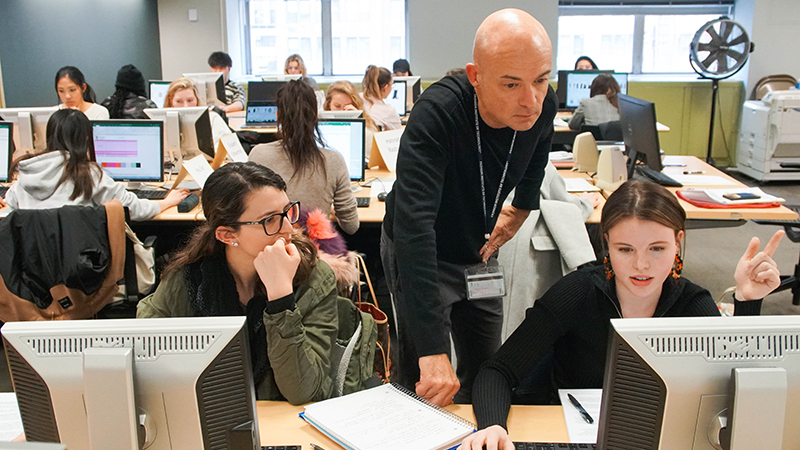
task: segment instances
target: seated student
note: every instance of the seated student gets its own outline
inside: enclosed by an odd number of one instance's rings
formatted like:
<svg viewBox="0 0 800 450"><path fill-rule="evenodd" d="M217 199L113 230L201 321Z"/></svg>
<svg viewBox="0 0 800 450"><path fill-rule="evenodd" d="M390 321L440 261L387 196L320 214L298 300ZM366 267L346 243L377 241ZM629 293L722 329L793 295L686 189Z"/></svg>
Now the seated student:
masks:
<svg viewBox="0 0 800 450"><path fill-rule="evenodd" d="M346 164L342 155L335 151L323 148L324 143L320 140L317 125L316 97L313 90L299 80L292 80L278 90L277 98L279 134L280 140L255 146L249 154L249 160L271 168L287 181L287 194L292 201L300 201L307 210L318 209L327 214L331 211L332 206L340 226L347 234L353 234L359 227L357 204L350 186L350 180Z"/></svg>
<svg viewBox="0 0 800 450"><path fill-rule="evenodd" d="M323 110L327 111L358 110L363 110L363 101L353 84L346 80L342 80L330 84L328 88L323 106ZM365 144L369 150L372 145L374 133L378 131L377 126L368 113L364 111L362 115L365 120Z"/></svg>
<svg viewBox="0 0 800 450"><path fill-rule="evenodd" d="M71 108L80 110L91 120L100 120L109 119L109 113L106 108L96 103L95 95L92 89L86 82L84 76L80 70L72 66L65 66L58 70L55 79L55 88L59 97L61 108Z"/></svg>
<svg viewBox="0 0 800 450"><path fill-rule="evenodd" d="M167 93L165 97L164 108L181 107L193 107L202 106L195 86L193 81L186 77L181 77L176 79L169 85ZM212 110L209 110L209 118L211 123L213 140L215 149L218 147L219 139L223 136L232 132L221 116Z"/></svg>
<svg viewBox="0 0 800 450"><path fill-rule="evenodd" d="M115 93L105 99L102 104L108 111L111 119L150 119L143 111L146 108L156 108L157 106L153 101L147 98L144 78L141 72L133 65L128 64L120 68L117 74L115 85L116 89Z"/></svg>
<svg viewBox="0 0 800 450"><path fill-rule="evenodd" d="M371 64L367 69L362 82L364 105L364 111L369 114L381 131L398 129L402 127L399 115L395 109L390 105L386 104L383 100L391 94L393 85L393 78L391 73L385 68L379 68Z"/></svg>
<svg viewBox="0 0 800 450"><path fill-rule="evenodd" d="M596 126L608 122L620 120L618 95L621 91L619 84L613 76L609 74L600 74L595 77L590 86L590 98L586 98L582 99L578 107L573 114L572 118L568 121L569 128L575 130L580 130L582 125Z"/></svg>
<svg viewBox="0 0 800 450"><path fill-rule="evenodd" d="M410 66L409 62L405 59L397 59L393 64L393 76L411 76L413 75L410 70Z"/></svg>
<svg viewBox="0 0 800 450"><path fill-rule="evenodd" d="M294 74L292 75L301 74L302 76L302 81L306 83L311 89L315 91L319 90L318 84L316 82L313 78L307 76L307 70L302 57L298 54L292 54L286 59L284 71L285 74Z"/></svg>
<svg viewBox="0 0 800 450"><path fill-rule="evenodd" d="M212 53L208 59L208 64L212 72L219 72L223 73L226 97L224 100L226 106L221 109L227 113L244 110L245 104L245 91L243 87L230 79L230 72L232 65L232 59L227 53L220 51Z"/></svg>
<svg viewBox="0 0 800 450"><path fill-rule="evenodd" d="M590 57L586 56L580 56L575 63L574 70L598 70L598 67L594 61Z"/></svg>
<svg viewBox="0 0 800 450"><path fill-rule="evenodd" d="M210 175L204 187L202 203L206 220L170 262L155 293L139 302L136 317L247 316L253 375L259 400L286 400L295 405L326 399L331 394L330 350L337 337L338 321L335 276L326 263L319 261L315 246L292 230L299 216L300 203L288 201L284 180L270 169L252 162L225 164Z"/></svg>
<svg viewBox="0 0 800 450"><path fill-rule="evenodd" d="M99 206L113 199L119 199L129 209L132 220L147 220L169 207L177 205L189 192L183 188L170 192L165 199L156 201L137 198L135 194L127 191L124 183L113 181L94 160L94 147L91 123L85 115L73 109L64 109L54 112L47 124L47 147L43 154L26 156L14 162L11 168L12 173L18 172L17 180L7 192L6 201L13 209L37 209L58 208L65 205Z"/></svg>
<svg viewBox="0 0 800 450"><path fill-rule="evenodd" d="M464 440L460 449L496 448L514 450L505 428L513 389L534 369L546 354L554 352L552 379L555 388L602 388L610 318L715 316L720 313L709 292L680 276L681 267L680 250L684 232L685 212L673 194L663 187L648 181L628 180L607 199L602 214L601 224L608 254L603 265L582 269L565 276L535 302L522 323L494 356L482 366L473 388L474 409L480 431ZM784 233L781 229L775 234L762 252L758 253L759 242L756 237L751 240L735 271L736 290L734 298L736 315L758 315L762 298L780 284L779 271L771 257Z"/></svg>

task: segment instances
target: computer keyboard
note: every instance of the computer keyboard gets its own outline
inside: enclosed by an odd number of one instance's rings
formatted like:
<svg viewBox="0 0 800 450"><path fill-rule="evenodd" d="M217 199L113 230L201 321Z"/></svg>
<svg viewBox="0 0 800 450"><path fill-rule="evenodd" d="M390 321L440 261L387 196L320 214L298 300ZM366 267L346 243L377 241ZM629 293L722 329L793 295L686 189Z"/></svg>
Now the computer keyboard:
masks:
<svg viewBox="0 0 800 450"><path fill-rule="evenodd" d="M542 443L520 442L514 442L515 450L589 450L587 449L596 450L596 444L584 444L562 443Z"/></svg>
<svg viewBox="0 0 800 450"><path fill-rule="evenodd" d="M6 198L5 197L7 192L9 188L9 186L0 186L0 197Z"/></svg>
<svg viewBox="0 0 800 450"><path fill-rule="evenodd" d="M369 207L370 205L370 197L356 197L357 205L357 207Z"/></svg>
<svg viewBox="0 0 800 450"><path fill-rule="evenodd" d="M168 191L159 189L138 189L129 191L133 193L140 199L159 200L166 198Z"/></svg>
<svg viewBox="0 0 800 450"><path fill-rule="evenodd" d="M642 178L655 182L660 185L670 187L682 187L683 185L677 181L662 172L657 171L642 165L635 165L635 175L638 175Z"/></svg>

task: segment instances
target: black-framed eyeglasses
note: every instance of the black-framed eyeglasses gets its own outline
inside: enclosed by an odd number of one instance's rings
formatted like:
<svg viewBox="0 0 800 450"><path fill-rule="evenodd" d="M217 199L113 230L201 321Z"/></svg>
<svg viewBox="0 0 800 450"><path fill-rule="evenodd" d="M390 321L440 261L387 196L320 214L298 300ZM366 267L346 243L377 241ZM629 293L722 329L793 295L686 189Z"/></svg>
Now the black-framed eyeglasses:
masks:
<svg viewBox="0 0 800 450"><path fill-rule="evenodd" d="M231 225L261 225L266 235L271 236L279 233L283 225L284 218L288 220L291 224L295 224L299 220L300 205L300 201L294 201L281 213L272 214L258 221L244 222L236 222Z"/></svg>

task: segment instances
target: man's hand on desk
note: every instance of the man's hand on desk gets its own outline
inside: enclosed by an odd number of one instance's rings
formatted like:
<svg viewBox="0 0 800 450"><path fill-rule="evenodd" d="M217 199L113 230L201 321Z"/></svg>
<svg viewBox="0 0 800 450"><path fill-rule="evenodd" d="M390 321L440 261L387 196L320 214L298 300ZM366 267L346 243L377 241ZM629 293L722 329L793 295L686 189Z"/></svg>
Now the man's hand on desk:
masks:
<svg viewBox="0 0 800 450"><path fill-rule="evenodd" d="M516 233L529 215L531 211L518 209L510 205L502 208L495 226L486 245L481 250L482 261L486 262L491 255L498 251L500 247L513 238Z"/></svg>
<svg viewBox="0 0 800 450"><path fill-rule="evenodd" d="M494 425L487 428L480 430L465 438L457 450L510 450L514 450L515 448L505 429L498 425Z"/></svg>
<svg viewBox="0 0 800 450"><path fill-rule="evenodd" d="M460 388L460 383L453 370L452 365L447 355L443 354L424 356L419 358L420 376L420 380L416 385L416 394L440 406L446 406L452 403L453 398Z"/></svg>

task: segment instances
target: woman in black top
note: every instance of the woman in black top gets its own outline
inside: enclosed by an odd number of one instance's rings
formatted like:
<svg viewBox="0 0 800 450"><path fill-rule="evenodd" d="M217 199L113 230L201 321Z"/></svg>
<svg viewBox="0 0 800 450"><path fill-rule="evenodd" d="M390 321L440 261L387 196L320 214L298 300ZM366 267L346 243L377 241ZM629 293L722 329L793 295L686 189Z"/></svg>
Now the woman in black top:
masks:
<svg viewBox="0 0 800 450"><path fill-rule="evenodd" d="M681 243L684 233L685 212L673 194L653 182L633 180L625 183L609 197L603 210L601 223L607 254L603 265L570 273L557 283L529 309L525 320L509 338L494 357L483 365L473 387L474 408L480 431L464 440L460 449L492 449L515 450L505 428L511 401L512 389L535 368L543 356L554 351L552 380L555 388L602 388L610 318L710 316L720 314L709 292L681 277ZM757 315L760 311L761 299L780 284L778 268L771 257L784 233L781 229L775 234L762 252L758 253L759 239L754 237L735 269L736 288L735 305L737 315Z"/></svg>

